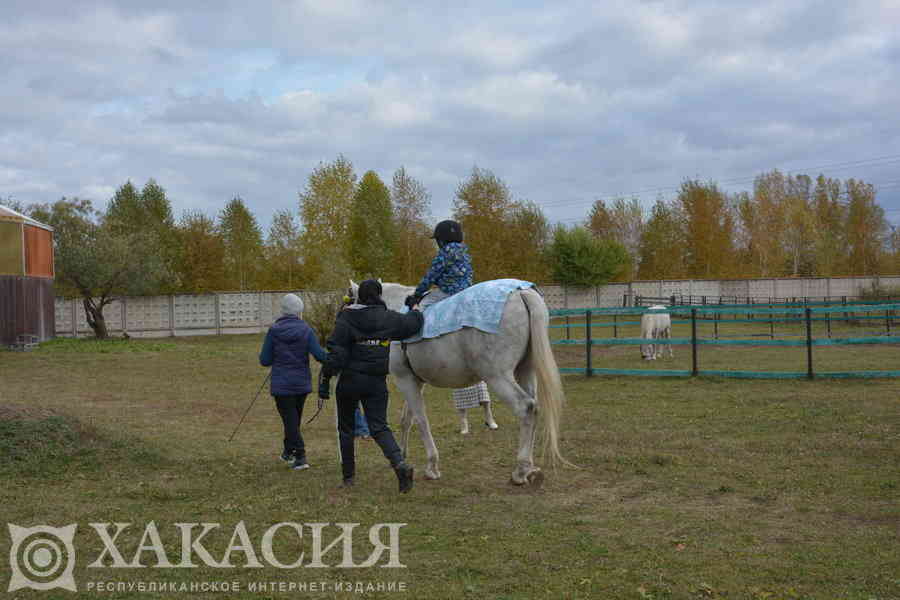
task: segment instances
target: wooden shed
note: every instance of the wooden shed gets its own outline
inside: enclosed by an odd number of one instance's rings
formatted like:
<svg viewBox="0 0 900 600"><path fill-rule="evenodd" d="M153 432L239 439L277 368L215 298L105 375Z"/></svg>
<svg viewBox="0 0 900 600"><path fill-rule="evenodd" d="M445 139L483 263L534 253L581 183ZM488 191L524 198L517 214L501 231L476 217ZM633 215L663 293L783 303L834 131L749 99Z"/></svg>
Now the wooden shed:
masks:
<svg viewBox="0 0 900 600"><path fill-rule="evenodd" d="M53 280L54 274L53 245L53 229L10 208L0 205L0 345L14 345L24 336L42 341L53 338L55 321Z"/></svg>

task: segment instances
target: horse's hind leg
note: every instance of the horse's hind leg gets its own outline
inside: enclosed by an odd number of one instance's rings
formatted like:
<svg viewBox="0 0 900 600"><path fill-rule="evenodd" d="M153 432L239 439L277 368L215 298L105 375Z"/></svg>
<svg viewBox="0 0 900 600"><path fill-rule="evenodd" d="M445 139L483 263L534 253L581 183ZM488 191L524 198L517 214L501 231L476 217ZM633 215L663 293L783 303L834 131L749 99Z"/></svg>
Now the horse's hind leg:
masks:
<svg viewBox="0 0 900 600"><path fill-rule="evenodd" d="M517 456L517 465L511 476L512 484L521 485L531 482L539 483L542 478L540 470L535 467L533 461L533 454L534 438L537 410L533 390L531 395L515 380L511 377L499 376L488 381L488 385L494 393L509 405L515 415L519 417L520 425L519 446ZM527 386L529 380L533 382L533 377L528 371L519 379Z"/></svg>
<svg viewBox="0 0 900 600"><path fill-rule="evenodd" d="M409 431L413 422L417 423L427 457L424 475L427 479L440 479L438 451L434 442L425 410L422 392L423 385L416 377L404 377L396 376L396 384L406 400L401 420L401 447L406 459L407 452Z"/></svg>
<svg viewBox="0 0 900 600"><path fill-rule="evenodd" d="M667 327L665 331L665 336L667 340L671 340L671 327ZM670 343L668 344L667 344L669 356L671 358L673 358L673 351L672 344Z"/></svg>

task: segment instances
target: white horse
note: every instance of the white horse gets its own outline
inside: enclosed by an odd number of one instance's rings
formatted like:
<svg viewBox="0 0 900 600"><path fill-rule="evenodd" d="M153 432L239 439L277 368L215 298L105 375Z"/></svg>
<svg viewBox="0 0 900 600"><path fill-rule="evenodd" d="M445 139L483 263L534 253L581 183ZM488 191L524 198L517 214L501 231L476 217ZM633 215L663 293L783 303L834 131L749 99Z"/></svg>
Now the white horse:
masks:
<svg viewBox="0 0 900 600"><path fill-rule="evenodd" d="M671 321L669 313L661 313L645 312L641 318L641 338L650 340L666 338L671 339ZM664 351L663 346L668 346L669 358L673 357L672 344L655 344L651 343L641 345L640 347L642 358L646 360L654 360L662 356ZM658 310L666 310L666 307L661 305L649 306L649 310L653 311Z"/></svg>
<svg viewBox="0 0 900 600"><path fill-rule="evenodd" d="M507 403L520 422L517 464L512 473L512 483L541 485L544 473L532 462L537 416L541 419L544 450L549 451L550 463L566 462L559 450L559 426L564 397L557 366L553 356L547 332L549 312L540 294L534 288L511 291L504 307L498 333L489 334L471 327L403 346L399 341L391 344L390 369L405 400L401 423L401 446L406 456L410 429L414 421L418 427L427 457L424 472L426 479L440 479L439 455L431 433L421 389L425 383L442 388L463 388L484 380L493 394ZM394 283L383 283L383 298L389 308L400 311L406 298L415 288Z"/></svg>

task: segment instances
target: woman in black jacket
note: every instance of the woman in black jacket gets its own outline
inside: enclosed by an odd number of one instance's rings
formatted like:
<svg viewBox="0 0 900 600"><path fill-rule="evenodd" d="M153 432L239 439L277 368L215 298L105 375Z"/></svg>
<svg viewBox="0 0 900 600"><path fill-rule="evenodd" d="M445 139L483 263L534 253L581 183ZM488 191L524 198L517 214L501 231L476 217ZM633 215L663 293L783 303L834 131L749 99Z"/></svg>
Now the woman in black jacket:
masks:
<svg viewBox="0 0 900 600"><path fill-rule="evenodd" d="M328 398L328 378L340 372L336 391L343 483L345 487L353 486L355 471L354 442L353 436L355 407L361 402L371 434L396 472L401 493L409 492L413 484L413 468L403 461L402 453L387 423L388 391L386 381L389 365L390 341L405 339L417 333L422 328L423 316L415 309L404 315L387 309L381 297L382 287L377 280L367 280L359 284L356 302L339 312L333 332L327 343L328 354L323 367L319 393L321 398Z"/></svg>

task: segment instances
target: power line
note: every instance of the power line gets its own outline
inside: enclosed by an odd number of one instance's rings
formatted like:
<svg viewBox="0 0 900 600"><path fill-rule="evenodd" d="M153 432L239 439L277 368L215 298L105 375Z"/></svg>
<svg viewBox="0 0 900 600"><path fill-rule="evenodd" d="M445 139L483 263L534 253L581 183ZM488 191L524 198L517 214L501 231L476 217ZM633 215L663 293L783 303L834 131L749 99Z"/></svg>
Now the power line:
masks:
<svg viewBox="0 0 900 600"><path fill-rule="evenodd" d="M896 180L880 183L875 183L871 184L876 191L883 189L894 188L900 186L900 180ZM573 217L557 220L557 222L566 223L587 221L587 215L579 217ZM847 190L841 190L838 194L838 199L847 199L849 196ZM900 212L900 208L893 208L889 209L882 209L886 213ZM669 200L672 198L670 197L664 199Z"/></svg>
<svg viewBox="0 0 900 600"><path fill-rule="evenodd" d="M681 184L674 186L665 186L615 194L603 194L590 201L580 200L566 200L555 202L542 203L540 207L565 207L592 204L597 200L606 200L629 196L634 197L640 197L645 194L656 192L657 194L680 190ZM785 171L787 175L804 171L815 171L825 169L830 169L867 166L884 166L900 161L900 154L848 161ZM734 185L753 182L760 175L758 173L752 176L744 176L721 181L716 183L722 185Z"/></svg>

